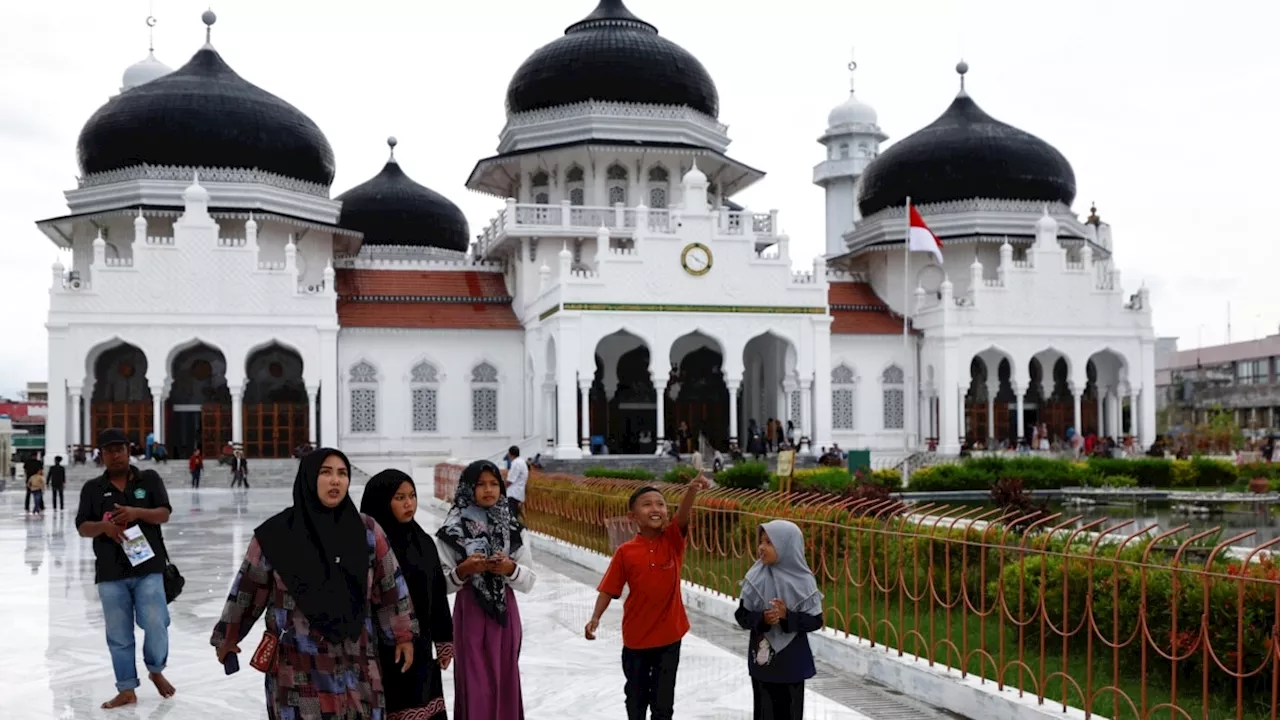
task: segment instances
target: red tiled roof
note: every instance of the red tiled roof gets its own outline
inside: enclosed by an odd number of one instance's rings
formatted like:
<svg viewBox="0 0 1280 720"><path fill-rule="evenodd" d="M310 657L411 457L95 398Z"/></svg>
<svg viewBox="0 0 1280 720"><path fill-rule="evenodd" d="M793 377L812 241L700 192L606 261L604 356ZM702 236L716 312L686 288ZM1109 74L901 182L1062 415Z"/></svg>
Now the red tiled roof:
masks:
<svg viewBox="0 0 1280 720"><path fill-rule="evenodd" d="M349 327L369 327L435 329L522 329L511 307L511 301L501 274L475 271L340 270L336 272L337 308L340 326Z"/></svg>
<svg viewBox="0 0 1280 720"><path fill-rule="evenodd" d="M456 303L370 302L353 302L339 299L337 309L340 327L374 327L428 329L459 329L514 330L523 328L509 304L493 303L472 304Z"/></svg>
<svg viewBox="0 0 1280 720"><path fill-rule="evenodd" d="M829 285L828 303L832 317L831 332L835 334L902 334L902 316L893 313L879 297L869 283L853 282L836 282Z"/></svg>
<svg viewBox="0 0 1280 720"><path fill-rule="evenodd" d="M336 291L339 296L390 296L503 298L510 297L501 273L472 271L350 270L336 270Z"/></svg>

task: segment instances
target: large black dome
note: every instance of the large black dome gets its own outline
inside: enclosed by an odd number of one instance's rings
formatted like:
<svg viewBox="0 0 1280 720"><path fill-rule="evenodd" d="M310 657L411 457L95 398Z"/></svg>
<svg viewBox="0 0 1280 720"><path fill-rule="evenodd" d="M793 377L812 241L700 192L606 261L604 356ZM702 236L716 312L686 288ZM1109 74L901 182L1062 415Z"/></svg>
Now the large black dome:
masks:
<svg viewBox="0 0 1280 720"><path fill-rule="evenodd" d="M87 121L79 136L77 151L81 173L85 175L147 164L158 166L257 169L326 186L332 183L335 172L334 154L327 140L315 123L292 105L239 77L211 47L205 46L177 71L127 90L107 102Z"/></svg>
<svg viewBox="0 0 1280 720"><path fill-rule="evenodd" d="M584 19L568 27L564 36L542 47L527 58L510 80L506 100L507 113L515 113L593 100L665 105L686 106L714 117L718 116L719 104L718 92L706 68L691 54L676 44L660 36L656 28L632 14L621 0L600 0L598 7Z"/></svg>
<svg viewBox="0 0 1280 720"><path fill-rule="evenodd" d="M1064 203L1069 206L1075 197L1076 185L1073 169L1065 157L1051 145L1029 133L1001 122L986 114L963 90L947 110L934 122L890 147L871 163L861 179L858 201L862 215L867 216L886 208L904 205L908 195L915 205L976 198L1027 200Z"/></svg>
<svg viewBox="0 0 1280 720"><path fill-rule="evenodd" d="M469 246L469 231L465 216L457 206L442 195L414 181L403 172L393 157L376 176L336 197L342 204L339 226L364 233L365 245L389 245L430 247L465 252Z"/></svg>

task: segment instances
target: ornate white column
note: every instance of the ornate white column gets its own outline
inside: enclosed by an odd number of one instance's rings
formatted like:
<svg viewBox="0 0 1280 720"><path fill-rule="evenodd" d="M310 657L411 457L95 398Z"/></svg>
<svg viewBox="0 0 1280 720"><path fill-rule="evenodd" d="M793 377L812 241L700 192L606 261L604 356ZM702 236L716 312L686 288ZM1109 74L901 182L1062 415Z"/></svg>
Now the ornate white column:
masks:
<svg viewBox="0 0 1280 720"><path fill-rule="evenodd" d="M1016 400L1016 439L1018 444L1022 443L1025 438L1025 420L1024 413L1025 391L1020 384L1014 384L1013 388Z"/></svg>
<svg viewBox="0 0 1280 720"><path fill-rule="evenodd" d="M725 381L729 397L729 439L732 441L738 441L739 408L738 397L738 392L742 382L740 378L726 378ZM740 448L742 443L738 442Z"/></svg>
<svg viewBox="0 0 1280 720"><path fill-rule="evenodd" d="M313 446L317 445L317 428L320 423L320 409L318 403L319 386L307 386L306 390L308 398L308 405L309 409L308 418L308 431L307 435L309 444Z"/></svg>
<svg viewBox="0 0 1280 720"><path fill-rule="evenodd" d="M69 414L73 424L70 440L72 445L77 447L83 445L84 413L82 403L82 387L78 386L68 386L68 396L70 407Z"/></svg>
<svg viewBox="0 0 1280 720"><path fill-rule="evenodd" d="M984 444L989 450L993 443L991 442L996 436L995 407L995 400L999 390L999 381L994 382L988 381L986 385L987 389L987 436Z"/></svg>
<svg viewBox="0 0 1280 720"><path fill-rule="evenodd" d="M578 389L580 394L581 410L581 437L580 446L583 452L589 454L591 449L590 396L590 391L592 383L592 379L584 379L580 376L578 382Z"/></svg>
<svg viewBox="0 0 1280 720"><path fill-rule="evenodd" d="M48 365L49 369L48 384L48 400L45 435L44 462L51 465L54 456L67 454L67 389L66 382L70 345L67 328L63 327L50 327L48 331ZM78 359L82 364L84 359Z"/></svg>
<svg viewBox="0 0 1280 720"><path fill-rule="evenodd" d="M669 363L656 363L651 361L652 382L656 391L655 424L654 437L657 448L661 450L663 442L666 438L666 419L665 406L667 387L671 370Z"/></svg>
<svg viewBox="0 0 1280 720"><path fill-rule="evenodd" d="M1140 408L1139 401L1139 391L1137 387L1130 385L1130 425L1129 434L1133 436L1136 442L1140 442L1141 435L1139 429ZM1252 412L1256 413L1256 409Z"/></svg>
<svg viewBox="0 0 1280 720"><path fill-rule="evenodd" d="M1109 387L1100 385L1096 385L1097 407L1097 437L1107 437L1105 421L1105 408L1106 398L1110 391Z"/></svg>
<svg viewBox="0 0 1280 720"><path fill-rule="evenodd" d="M808 436L812 440L811 431L813 427L813 404L812 400L813 388L813 383L812 379L804 378L800 380L801 392L801 411L800 428L798 428L798 437L804 437ZM813 452L812 442L807 449L809 453Z"/></svg>
<svg viewBox="0 0 1280 720"><path fill-rule="evenodd" d="M815 316L814 333L814 430L810 437L812 444L816 447L830 446L832 442L831 351L830 316L823 316L821 324Z"/></svg>
<svg viewBox="0 0 1280 720"><path fill-rule="evenodd" d="M557 404L557 438L555 456L560 459L577 459L583 455L578 443L578 425L577 420L579 405L576 392L577 386L579 351L579 331L576 319L571 321L562 320L557 335L557 349L558 359L556 371ZM562 266L567 264L563 257L566 251L561 250Z"/></svg>
<svg viewBox="0 0 1280 720"><path fill-rule="evenodd" d="M324 391L319 395L320 407L318 437L318 444L327 447L338 447L340 434L339 409L342 398L342 384L338 366L337 345L338 330L335 326L331 329L321 329L319 335L319 369L320 387Z"/></svg>
<svg viewBox="0 0 1280 720"><path fill-rule="evenodd" d="M164 411L164 384L154 384L150 386L153 405L153 415L152 430L155 442L158 443L163 443L163 430L162 423Z"/></svg>
<svg viewBox="0 0 1280 720"><path fill-rule="evenodd" d="M232 402L232 444L237 449L243 449L243 395L245 387L243 384L232 385L229 381L228 388Z"/></svg>
<svg viewBox="0 0 1280 720"><path fill-rule="evenodd" d="M1083 434L1082 425L1082 403L1083 389L1075 390L1074 388L1072 393L1073 401L1073 416L1074 424L1073 426L1077 433Z"/></svg>

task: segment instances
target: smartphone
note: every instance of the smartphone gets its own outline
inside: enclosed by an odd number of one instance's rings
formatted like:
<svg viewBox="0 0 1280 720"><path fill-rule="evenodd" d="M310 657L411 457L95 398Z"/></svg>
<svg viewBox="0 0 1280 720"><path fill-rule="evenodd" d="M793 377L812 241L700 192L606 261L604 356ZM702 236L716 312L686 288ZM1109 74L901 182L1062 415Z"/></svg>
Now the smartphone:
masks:
<svg viewBox="0 0 1280 720"><path fill-rule="evenodd" d="M224 660L225 675L231 675L239 671L240 668L238 660L238 655L235 653L229 653Z"/></svg>

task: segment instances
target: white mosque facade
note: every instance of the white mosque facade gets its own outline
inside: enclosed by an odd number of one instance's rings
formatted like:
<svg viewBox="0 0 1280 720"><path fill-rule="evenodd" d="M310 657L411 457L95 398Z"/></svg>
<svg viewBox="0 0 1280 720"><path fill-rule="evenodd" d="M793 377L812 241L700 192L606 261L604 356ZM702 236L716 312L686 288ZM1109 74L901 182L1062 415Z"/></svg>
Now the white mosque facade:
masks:
<svg viewBox="0 0 1280 720"><path fill-rule="evenodd" d="M320 129L296 108L239 78L209 43L172 72L151 56L125 73L125 86L88 120L77 143L81 178L67 194L68 214L37 225L64 253L50 276L48 457L86 443L103 427L121 427L140 441L150 431L181 457L196 447L215 454L230 441L253 457L282 457L306 443L339 446L365 465L398 465L416 458L495 456L511 444L560 458L579 459L603 440L613 454L649 454L682 425L720 449L772 417L793 423L807 451L834 444L891 456L931 446L952 455L965 443L1028 437L1036 424L1154 440L1154 338L1148 292L1125 293L1112 260L1111 230L1093 213L1081 222L1072 209L1076 185L1069 162L1044 141L986 116L963 89L935 123L885 148L874 110L853 95L832 111L813 178L827 192L826 255L806 264L779 230L778 213L740 207L732 198L765 174L731 156L714 83L698 61L616 0L602 0L592 13L526 59L511 81L497 153L478 161L465 186L493 196L496 216L474 233L449 199L412 181L394 158L370 181L333 196L334 154ZM945 245L942 265L927 253L904 254L907 195ZM210 118L230 103L236 120Z"/></svg>

